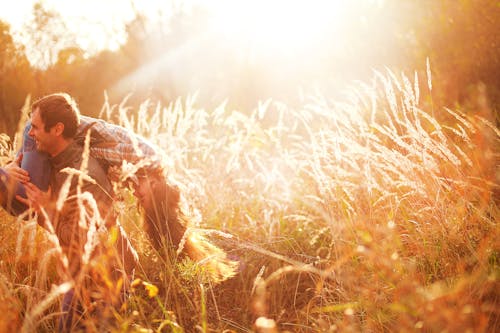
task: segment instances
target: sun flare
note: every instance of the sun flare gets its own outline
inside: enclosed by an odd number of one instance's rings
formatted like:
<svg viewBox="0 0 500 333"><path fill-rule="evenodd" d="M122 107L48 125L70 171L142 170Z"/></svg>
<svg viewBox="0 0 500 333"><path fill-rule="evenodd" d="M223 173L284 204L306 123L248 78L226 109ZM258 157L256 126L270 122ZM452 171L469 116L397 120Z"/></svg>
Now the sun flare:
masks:
<svg viewBox="0 0 500 333"><path fill-rule="evenodd" d="M313 46L328 32L335 28L343 19L342 13L348 7L353 5L343 1L321 1L317 0L311 1L300 0L296 1L272 1L258 0L250 2L220 0L207 5L214 15L214 28L225 38L237 45L250 45L254 52L262 53L285 52L294 52L304 48Z"/></svg>

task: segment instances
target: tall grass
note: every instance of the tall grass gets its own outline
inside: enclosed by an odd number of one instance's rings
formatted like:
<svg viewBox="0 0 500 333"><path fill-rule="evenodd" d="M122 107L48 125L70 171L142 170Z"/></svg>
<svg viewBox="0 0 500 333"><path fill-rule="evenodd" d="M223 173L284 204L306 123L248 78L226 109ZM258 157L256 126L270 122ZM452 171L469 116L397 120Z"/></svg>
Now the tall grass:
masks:
<svg viewBox="0 0 500 333"><path fill-rule="evenodd" d="M492 118L475 116L492 114L491 110L473 110L467 114L433 105L430 84L423 90L417 76L413 80L387 72L351 89L343 102L329 100L324 96L312 96L297 110L279 102L265 101L250 113L227 109L225 104L214 110L205 110L197 106L195 96L164 106L146 100L137 111L127 108L126 101L116 106L105 104L100 114L143 135L162 148L169 175L181 188L183 207L190 217L190 227L202 231L241 263L238 276L218 285L211 284L199 263L180 259L175 252L165 259L155 253L145 237L133 197L126 189L118 188L120 220L138 250L141 263L126 304L108 313L107 328L114 331L208 332L213 331L239 332L430 331L460 331L483 332L499 330L499 294L498 161L499 133ZM45 233L37 229L34 223L20 222L2 215L2 251L0 260L0 310L10 315L0 318L0 330L7 331L28 327L41 331L52 331L59 305L50 302L65 285L54 276L54 262L59 255ZM3 142L2 155L12 154Z"/></svg>

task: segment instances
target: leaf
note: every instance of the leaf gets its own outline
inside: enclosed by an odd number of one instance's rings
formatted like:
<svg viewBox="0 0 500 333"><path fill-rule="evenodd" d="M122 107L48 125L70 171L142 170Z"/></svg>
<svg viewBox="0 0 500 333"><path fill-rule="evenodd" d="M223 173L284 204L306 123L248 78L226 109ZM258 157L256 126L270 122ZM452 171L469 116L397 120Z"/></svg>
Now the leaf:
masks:
<svg viewBox="0 0 500 333"><path fill-rule="evenodd" d="M157 296L159 289L154 285L147 282L143 282L143 284L148 293L148 295L151 299L152 298L156 296Z"/></svg>

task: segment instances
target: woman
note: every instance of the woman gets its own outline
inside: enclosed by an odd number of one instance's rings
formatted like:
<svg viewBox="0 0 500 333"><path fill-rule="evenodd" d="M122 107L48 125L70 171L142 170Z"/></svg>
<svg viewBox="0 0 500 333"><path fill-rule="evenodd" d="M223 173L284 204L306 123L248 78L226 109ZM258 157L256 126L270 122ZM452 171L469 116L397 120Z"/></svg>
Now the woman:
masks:
<svg viewBox="0 0 500 333"><path fill-rule="evenodd" d="M188 255L191 259L197 262L202 261L213 282L219 282L233 276L237 268L237 263L228 259L224 251L212 244L200 234L192 231L186 234L186 218L182 213L179 207L180 194L177 187L170 185L165 175L161 161L161 151L144 138L122 127L97 119L80 115L80 124L74 140L82 144L88 130L90 130L90 155L99 161L106 170L121 168L123 161L136 165L146 161L135 173L126 179L133 183L134 193L143 209L146 231L154 247L160 255L167 255L169 247ZM1 205L10 213L17 216L26 211L28 207L19 201L15 196L26 197L23 183L30 182L43 190L47 190L50 177L50 166L47 155L36 150L36 143L28 134L30 127L29 122L24 130L23 145L17 160L0 170L0 184L0 191L7 194Z"/></svg>

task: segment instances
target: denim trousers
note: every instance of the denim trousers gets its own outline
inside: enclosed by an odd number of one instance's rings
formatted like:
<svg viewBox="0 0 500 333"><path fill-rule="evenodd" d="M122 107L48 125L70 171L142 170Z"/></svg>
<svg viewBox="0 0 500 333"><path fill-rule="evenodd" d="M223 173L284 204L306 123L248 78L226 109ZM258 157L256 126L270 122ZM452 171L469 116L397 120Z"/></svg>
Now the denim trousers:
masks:
<svg viewBox="0 0 500 333"><path fill-rule="evenodd" d="M23 137L23 146L18 154L22 154L21 164L21 168L27 171L30 177L30 182L35 185L43 191L47 191L50 180L51 167L48 155L47 154L36 150L36 144L33 138L28 134L32 124L29 121L24 130ZM0 167L0 191L6 198L3 203L4 208L12 215L17 216L25 212L28 207L16 199L16 195L26 198L25 185L11 181L6 171Z"/></svg>

